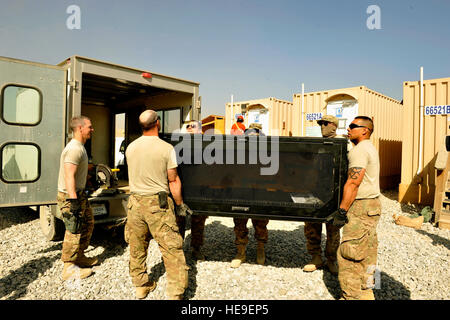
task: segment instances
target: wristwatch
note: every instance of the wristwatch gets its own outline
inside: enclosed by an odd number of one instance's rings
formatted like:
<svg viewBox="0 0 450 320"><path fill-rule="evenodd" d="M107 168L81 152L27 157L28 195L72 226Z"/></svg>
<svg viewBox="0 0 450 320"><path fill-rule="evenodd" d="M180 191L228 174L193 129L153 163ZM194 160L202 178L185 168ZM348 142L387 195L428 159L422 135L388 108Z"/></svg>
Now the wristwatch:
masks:
<svg viewBox="0 0 450 320"><path fill-rule="evenodd" d="M339 208L338 211L339 214L346 216L347 214L347 210L343 209L344 208Z"/></svg>

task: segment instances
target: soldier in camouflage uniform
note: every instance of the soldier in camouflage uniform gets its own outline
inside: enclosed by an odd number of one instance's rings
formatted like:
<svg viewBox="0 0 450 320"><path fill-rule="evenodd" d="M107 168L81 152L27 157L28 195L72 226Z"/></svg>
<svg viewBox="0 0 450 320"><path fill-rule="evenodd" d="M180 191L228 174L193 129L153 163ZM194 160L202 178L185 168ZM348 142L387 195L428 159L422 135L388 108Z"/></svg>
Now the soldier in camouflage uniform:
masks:
<svg viewBox="0 0 450 320"><path fill-rule="evenodd" d="M342 242L338 251L339 279L343 293L345 299L374 299L372 290L375 284L374 279L374 274L376 270L377 258L377 249L378 243L376 229L381 213L381 206L380 201L377 197L376 199L369 199L355 200L348 212L348 218L349 222L343 227L343 235Z"/></svg>
<svg viewBox="0 0 450 320"><path fill-rule="evenodd" d="M129 235L130 255L129 270L133 285L137 288L149 286L149 280L147 272L147 255L149 244L151 234L159 246L164 264L167 274L167 293L170 299L177 299L181 297L188 285L188 269L183 251L183 240L181 236L176 222L174 205L172 199L168 196L168 208L166 209L160 207L158 195L146 196L130 195L128 205L127 226L130 231ZM150 288L154 288L156 285L150 281ZM138 298L143 298L137 294Z"/></svg>
<svg viewBox="0 0 450 320"><path fill-rule="evenodd" d="M321 243L322 235L322 223L305 222L304 227L304 234L305 234L307 250L311 257L311 260L305 266L303 270L307 272L312 272L323 266ZM336 254L340 241L340 232L338 228L329 223L326 223L326 239L325 256L327 259L326 264L330 272L336 276L338 273L338 269L336 264L337 258ZM337 136L336 131L339 123L337 117L330 115L325 115L321 120L316 121L321 127L321 133L324 138L338 138L342 136Z"/></svg>
<svg viewBox="0 0 450 320"><path fill-rule="evenodd" d="M64 266L62 276L63 280L76 279L82 279L87 277L93 273L90 267L98 264L98 259L85 257L84 252L89 245L94 226L94 220L92 210L89 204L85 190L88 167L88 157L83 144L90 138L93 131L92 124L88 117L80 116L71 119L70 127L73 133L73 138L66 146L61 154L58 181L58 194L57 196L58 206L62 214L66 229L63 243L61 260L64 262Z"/></svg>
<svg viewBox="0 0 450 320"><path fill-rule="evenodd" d="M338 227L343 227L342 240L338 249L337 258L339 270L339 280L343 295L343 299L374 300L373 287L374 289L374 274L376 270L377 258L377 238L376 229L381 213L379 178L380 165L377 151L370 141L370 137L374 129L372 120L364 116L359 116L348 126L349 137L356 146L348 153L349 163L348 179L344 186L343 197L338 211L333 220L333 224Z"/></svg>
<svg viewBox="0 0 450 320"><path fill-rule="evenodd" d="M247 227L248 218L233 218L234 223L235 241L237 253L231 264L231 268L238 268L246 259L246 247L249 241L248 236L249 231ZM264 266L265 260L265 252L264 247L268 240L268 234L267 225L269 221L268 219L251 219L255 232L255 238L257 241L257 263ZM252 123L244 133L246 135L265 135L261 132L262 128L260 124Z"/></svg>
<svg viewBox="0 0 450 320"><path fill-rule="evenodd" d="M92 209L89 204L87 195L83 192L78 192L77 196L80 202L81 212L81 218L83 221L80 228L80 232L75 234L66 229L62 251L62 260L66 262L74 262L78 264L79 256L82 257L84 251L88 248L94 227L94 219ZM71 203L68 199L67 193L58 192L57 202L62 215L70 214Z"/></svg>
<svg viewBox="0 0 450 320"><path fill-rule="evenodd" d="M131 194L129 198L126 229L130 248L130 255L129 270L133 285L136 287L136 298L143 299L156 288L156 282L150 281L147 271L147 252L151 235L157 242L160 249L167 274L167 295L169 299L181 300L188 283L188 271L183 250L183 240L178 229L173 200L168 195L170 191L177 206L176 211L178 215L184 215L190 210L183 202L181 191L181 182L177 173L177 161L173 146L159 138L160 121L156 112L152 110L146 110L139 116L139 123L143 131L143 135L131 143L126 151L130 189Z"/></svg>

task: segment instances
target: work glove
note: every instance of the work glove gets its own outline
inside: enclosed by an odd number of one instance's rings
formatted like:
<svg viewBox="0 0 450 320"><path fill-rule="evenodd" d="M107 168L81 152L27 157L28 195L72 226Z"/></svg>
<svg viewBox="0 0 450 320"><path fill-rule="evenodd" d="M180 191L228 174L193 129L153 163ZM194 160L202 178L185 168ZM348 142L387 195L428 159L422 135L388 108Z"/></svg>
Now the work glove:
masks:
<svg viewBox="0 0 450 320"><path fill-rule="evenodd" d="M343 227L347 222L348 224L347 211L341 208L339 208L337 212L335 214L333 220L333 225L339 228Z"/></svg>
<svg viewBox="0 0 450 320"><path fill-rule="evenodd" d="M79 199L73 199L67 199L67 200L70 204L70 210L69 212L65 211L62 213L64 223L67 230L73 234L77 234L81 233L81 226L82 222L81 213L82 209L81 207L81 203Z"/></svg>
<svg viewBox="0 0 450 320"><path fill-rule="evenodd" d="M180 204L182 205L177 206L176 210L176 214L179 216L183 216L192 215L193 213L193 211L184 203Z"/></svg>

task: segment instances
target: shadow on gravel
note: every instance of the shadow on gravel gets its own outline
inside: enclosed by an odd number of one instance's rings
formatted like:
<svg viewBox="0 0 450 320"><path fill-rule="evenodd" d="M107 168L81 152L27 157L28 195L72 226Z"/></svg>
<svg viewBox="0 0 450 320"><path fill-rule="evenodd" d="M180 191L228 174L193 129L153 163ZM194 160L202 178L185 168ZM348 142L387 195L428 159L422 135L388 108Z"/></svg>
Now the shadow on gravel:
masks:
<svg viewBox="0 0 450 320"><path fill-rule="evenodd" d="M62 250L62 241L58 241L60 242L55 242L51 247L38 251L38 253L47 253L55 251L57 251L61 252Z"/></svg>
<svg viewBox="0 0 450 320"><path fill-rule="evenodd" d="M268 241L265 247L266 251L266 259L265 266L270 266L284 268L301 268L308 262L309 256L306 251L306 244L302 227L291 231L269 230L269 234ZM204 238L204 243L202 250L205 256L205 261L215 261L227 263L223 268L230 268L229 264L234 257L236 252L234 228L223 225L220 221L214 221L205 225ZM197 286L196 282L197 270L197 261L190 256L190 241L191 235L186 235L184 249L187 263L190 268L189 275L189 286L185 293L185 298L190 299L195 296ZM249 221L249 242L247 246L246 256L248 264L256 264L256 251L257 243L254 237L254 230ZM336 281L330 280L330 285L334 293L336 285ZM326 277L334 277L329 272ZM293 247L297 250L285 250Z"/></svg>
<svg viewBox="0 0 450 320"><path fill-rule="evenodd" d="M334 275L329 272L325 267L323 270L323 281L328 291L332 296L333 298L337 300L341 298L342 294L342 293L337 275Z"/></svg>
<svg viewBox="0 0 450 320"><path fill-rule="evenodd" d="M310 258L306 248L306 241L303 230L303 226L291 231L269 230L269 238L266 247L266 266L270 266L284 268L302 268L306 265ZM202 251L205 255L207 261L231 262L236 252L234 241L235 237L233 228L224 225L217 221L205 225L205 239ZM411 296L410 291L400 282L391 277L384 272L380 272L380 279L381 282L380 289L374 290L375 300L409 300ZM190 234L185 238L185 245L186 259L188 264L191 269L189 275L189 287L186 291L185 298L189 299L195 296L197 268L196 265L197 261L191 258L189 253L189 246ZM325 268L323 270L323 280L327 289L334 299L340 299L342 294L338 279L338 277L332 274ZM256 241L254 238L254 229L248 223L249 231L249 243L247 246L247 263L256 264ZM295 248L295 250L286 250L286 248Z"/></svg>
<svg viewBox="0 0 450 320"><path fill-rule="evenodd" d="M433 234L430 233L424 230L415 230L419 233L427 236L431 238L433 242L431 243L436 246L441 245L445 247L449 250L450 250L450 240L440 236Z"/></svg>
<svg viewBox="0 0 450 320"><path fill-rule="evenodd" d="M375 300L411 300L411 292L400 282L396 280L384 272L381 272L380 277L380 289L373 289Z"/></svg>
<svg viewBox="0 0 450 320"><path fill-rule="evenodd" d="M113 257L122 255L128 245L124 240L124 236L123 227L118 227L110 230L95 225L93 234L91 238L90 245L94 247L103 247L104 251L100 255L96 256L100 264L106 260Z"/></svg>
<svg viewBox="0 0 450 320"><path fill-rule="evenodd" d="M39 213L29 207L17 207L13 208L0 208L0 231L8 228L14 225L26 223L34 220L39 218Z"/></svg>
<svg viewBox="0 0 450 320"><path fill-rule="evenodd" d="M302 227L291 231L275 230L269 230L268 242L265 247L266 255L266 261L265 265L270 266L286 268L301 268L308 262L310 258L306 250L306 242ZM236 253L234 228L223 225L220 221L215 221L206 225L204 235L205 239L202 251L205 255L207 261L231 262ZM256 254L257 242L254 237L254 230L249 221L248 226L249 232L249 241L246 253L247 263L256 264ZM190 236L189 234L184 242L189 242ZM190 247L188 243L185 251L189 251ZM286 250L286 248L293 248L294 246L295 250Z"/></svg>
<svg viewBox="0 0 450 320"><path fill-rule="evenodd" d="M30 261L25 264L16 270L12 271L5 277L0 279L0 299L14 292L13 296L6 298L9 300L15 300L20 298L26 294L28 285L34 281L42 274L47 270L53 267L55 261L59 259L59 255L54 257L43 257L36 259Z"/></svg>
<svg viewBox="0 0 450 320"><path fill-rule="evenodd" d="M411 300L411 292L400 282L394 279L384 272L380 272L380 282L379 289L373 289L375 300ZM333 275L328 272L323 272L323 281L329 292L333 297L336 301L342 297L342 293L339 282L338 277Z"/></svg>
<svg viewBox="0 0 450 320"><path fill-rule="evenodd" d="M306 245L302 228L291 231L273 230L269 230L268 242L265 247L266 251L266 261L265 265L270 266L288 268L296 268L304 266L307 262L309 258L306 252ZM205 225L205 240L202 249L207 261L231 262L236 253L235 236L233 228L224 225L217 221ZM257 243L254 237L254 229L249 222L248 226L249 230L249 241L246 253L247 263L252 264L256 264L256 253ZM292 248L293 246L297 250L286 250L286 248Z"/></svg>

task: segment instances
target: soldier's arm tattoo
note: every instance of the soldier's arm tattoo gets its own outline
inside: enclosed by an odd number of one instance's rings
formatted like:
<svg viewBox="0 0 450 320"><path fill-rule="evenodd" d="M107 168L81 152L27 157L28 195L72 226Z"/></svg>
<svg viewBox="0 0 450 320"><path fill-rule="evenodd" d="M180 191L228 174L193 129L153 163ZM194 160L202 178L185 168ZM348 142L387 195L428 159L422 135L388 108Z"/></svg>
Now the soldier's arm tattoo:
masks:
<svg viewBox="0 0 450 320"><path fill-rule="evenodd" d="M350 168L348 173L349 179L357 180L358 179L360 174L363 169L364 168L358 167L354 167Z"/></svg>

